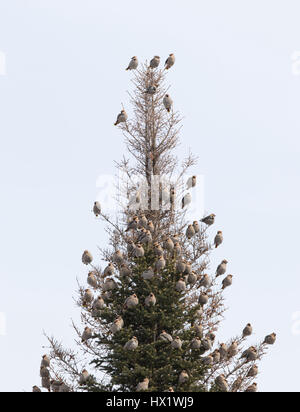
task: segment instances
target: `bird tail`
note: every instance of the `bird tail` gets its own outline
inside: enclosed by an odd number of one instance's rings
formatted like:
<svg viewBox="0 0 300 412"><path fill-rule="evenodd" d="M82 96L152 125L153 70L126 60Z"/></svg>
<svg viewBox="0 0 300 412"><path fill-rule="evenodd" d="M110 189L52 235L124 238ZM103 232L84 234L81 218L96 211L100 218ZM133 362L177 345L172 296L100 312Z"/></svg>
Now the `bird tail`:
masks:
<svg viewBox="0 0 300 412"><path fill-rule="evenodd" d="M118 123L116 122L114 123L115 127Z"/></svg>
<svg viewBox="0 0 300 412"><path fill-rule="evenodd" d="M169 113L170 112L170 108L167 108L167 112Z"/></svg>
<svg viewBox="0 0 300 412"><path fill-rule="evenodd" d="M124 70L128 71L130 69L128 67Z"/></svg>

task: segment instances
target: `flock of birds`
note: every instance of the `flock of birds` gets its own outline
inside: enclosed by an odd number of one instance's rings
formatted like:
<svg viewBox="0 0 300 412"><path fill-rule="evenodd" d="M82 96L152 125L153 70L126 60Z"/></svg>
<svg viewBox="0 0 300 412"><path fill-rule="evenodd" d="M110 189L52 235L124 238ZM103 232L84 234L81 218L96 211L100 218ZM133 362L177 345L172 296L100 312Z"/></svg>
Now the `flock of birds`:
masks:
<svg viewBox="0 0 300 412"><path fill-rule="evenodd" d="M163 101L164 106L168 113L170 112L173 104L173 101L169 94L165 94ZM128 118L126 111L123 108L119 114L118 114L116 122L113 124L116 125L126 122ZM172 52L168 57L165 62L165 69L168 70L174 65L175 61L175 57ZM138 66L138 58L135 56L133 56L130 61L126 70L136 70ZM158 67L160 63L160 56L154 56L150 62L149 68L154 69ZM150 95L154 95L157 90L157 84L151 84L144 92Z"/></svg>
<svg viewBox="0 0 300 412"><path fill-rule="evenodd" d="M199 309L196 314L199 319L203 313L203 307L209 303L209 294L205 291L211 286L212 280L208 274L199 274L194 272L190 263L181 258L182 249L179 234L163 236L162 242L152 242L152 236L155 230L153 222L147 219L144 213L132 217L127 226L125 233L133 234L127 241L128 256L139 259L145 256L145 245L152 245L153 251L157 259L154 265L143 272L140 276L148 282L165 269L168 256L176 257L176 269L179 279L175 285L176 292L183 293L187 290L187 284L194 285L199 281L199 287L204 288L198 299ZM112 290L119 286L113 277L117 268L121 277L130 277L132 272L122 252L118 249L113 255L112 260L103 271L104 282L102 288L103 293L95 299L93 293L90 289L86 289L83 296L83 305L90 305L95 314L105 307L105 302L110 299ZM210 354L202 358L203 364L207 366L211 366L230 358L238 354L238 342L234 342L228 347L223 343ZM211 350L216 336L211 332L203 337L203 329L200 323L196 322L193 327L196 332L196 336L190 343L191 350L199 349L205 352ZM173 337L164 330L160 332L159 339L170 343L171 347L177 350L181 349L183 343L179 336ZM138 297L135 293L126 298L123 306L124 310L132 309L141 303ZM247 362L255 361L258 356L257 349L253 345L242 354L242 358ZM195 221L188 226L185 235L188 240L192 239L200 230L199 221ZM115 334L125 326L122 316L118 316L110 327L110 333ZM219 375L215 382L221 391L229 391L229 386L224 375ZM97 272L91 271L88 275L87 283L94 289L98 288ZM134 351L139 345L137 337L133 336L124 346L124 350ZM224 259L217 267L215 274L216 278L225 274L227 269L227 260ZM156 305L157 301L154 293L150 293L144 300L144 305L148 307ZM212 213L202 218L200 223L210 226L214 224L216 215ZM82 333L82 342L86 342L93 337L93 330L87 326ZM92 264L93 258L91 253L85 250L82 256L82 262L86 265ZM136 386L136 391L148 390L149 380L150 379L146 378ZM189 378L188 372L183 370L178 377L178 384L184 384ZM233 276L229 274L222 280L222 290L231 285ZM222 232L218 231L213 242L216 248L222 244L223 240ZM264 344L274 345L277 335L273 333L265 337ZM101 206L98 201L94 203L93 212L97 218L101 213ZM252 326L248 323L243 331L243 338L252 335ZM248 373L248 377L253 377L257 375L259 369L254 364ZM188 187L193 187L196 183L195 175L188 179ZM253 392L257 390L256 384L252 384L246 391ZM173 392L173 387L168 389ZM238 385L237 381L233 387Z"/></svg>

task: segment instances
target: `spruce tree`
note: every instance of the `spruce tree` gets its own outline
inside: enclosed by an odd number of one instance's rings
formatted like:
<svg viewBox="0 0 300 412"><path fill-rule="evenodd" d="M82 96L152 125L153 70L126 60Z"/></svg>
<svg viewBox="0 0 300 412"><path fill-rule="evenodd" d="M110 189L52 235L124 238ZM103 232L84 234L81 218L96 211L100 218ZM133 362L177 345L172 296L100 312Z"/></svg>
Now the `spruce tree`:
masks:
<svg viewBox="0 0 300 412"><path fill-rule="evenodd" d="M177 112L163 103L168 90L165 82L167 70L158 68L150 68L147 62L132 71L133 92L129 93L132 109L129 116L124 112L118 120L124 120L117 125L124 136L129 154L129 159L125 158L117 164L121 177L118 199L121 210L116 216L109 216L101 202L94 203L94 214L108 223L109 247L103 248L95 259L86 251L81 259L88 265L88 286L80 285L77 303L81 310L82 326L75 326L77 351L66 349L54 337L48 337L50 345L50 366L44 365L43 387L53 391L169 391L230 391L256 391L256 386L252 384L257 372L256 365L266 351L266 345L274 343L275 335L269 335L265 340L250 348L245 347L247 337L253 332L249 324L241 334L220 345L216 335L225 310L223 290L231 285L231 277L209 266L209 256L213 250L214 222L215 218L213 214L202 221L198 215L192 223L187 218L190 196L193 202L193 191L197 178L189 175L189 169L198 162L191 154L180 164L173 151L179 143L181 119ZM222 243L222 233L214 241Z"/></svg>

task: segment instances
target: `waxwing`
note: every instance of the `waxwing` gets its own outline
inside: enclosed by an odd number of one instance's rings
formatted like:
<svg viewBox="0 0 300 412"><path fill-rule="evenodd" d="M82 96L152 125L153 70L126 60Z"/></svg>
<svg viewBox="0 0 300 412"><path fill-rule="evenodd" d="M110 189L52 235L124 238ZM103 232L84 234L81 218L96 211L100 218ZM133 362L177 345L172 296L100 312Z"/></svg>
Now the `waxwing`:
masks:
<svg viewBox="0 0 300 412"><path fill-rule="evenodd" d="M41 366L42 368L42 366L47 368L50 367L50 359L47 355L43 355L42 357Z"/></svg>
<svg viewBox="0 0 300 412"><path fill-rule="evenodd" d="M247 376L248 377L253 377L257 376L258 372L258 368L257 365L253 365L249 370Z"/></svg>
<svg viewBox="0 0 300 412"><path fill-rule="evenodd" d="M249 336L251 336L253 331L252 325L249 322L243 330L243 338Z"/></svg>
<svg viewBox="0 0 300 412"><path fill-rule="evenodd" d="M113 257L113 261L117 264L120 265L122 264L124 259L123 254L120 250L118 250L114 253Z"/></svg>
<svg viewBox="0 0 300 412"><path fill-rule="evenodd" d="M228 287L232 285L232 280L233 276L231 274L227 275L223 280L222 283L222 287L223 291L226 287Z"/></svg>
<svg viewBox="0 0 300 412"><path fill-rule="evenodd" d="M245 392L250 393L258 392L257 391L257 383L254 383L248 387L245 391Z"/></svg>
<svg viewBox="0 0 300 412"><path fill-rule="evenodd" d="M128 117L128 116L125 110L120 110L122 111L118 114L116 122L114 124L115 126L119 124L127 121Z"/></svg>
<svg viewBox="0 0 300 412"><path fill-rule="evenodd" d="M180 373L179 377L179 381L178 379L179 384L184 384L189 378L189 377L188 373L184 370Z"/></svg>
<svg viewBox="0 0 300 412"><path fill-rule="evenodd" d="M168 113L169 112L171 111L171 108L173 104L173 102L169 94L166 94L163 100L163 103Z"/></svg>
<svg viewBox="0 0 300 412"><path fill-rule="evenodd" d="M136 386L136 390L137 392L144 391L148 390L149 383L149 379L147 378L145 378L142 382L138 383L137 388Z"/></svg>
<svg viewBox="0 0 300 412"><path fill-rule="evenodd" d="M225 274L227 267L227 265L228 261L224 259L218 266L216 271L216 275L217 277L222 275Z"/></svg>
<svg viewBox="0 0 300 412"><path fill-rule="evenodd" d="M186 289L186 284L183 278L181 278L177 281L176 285L175 290L176 288L176 291L180 292L184 292Z"/></svg>
<svg viewBox="0 0 300 412"><path fill-rule="evenodd" d="M138 346L138 341L136 337L134 336L132 339L125 343L127 344L124 345L124 349L127 350L135 350Z"/></svg>
<svg viewBox="0 0 300 412"><path fill-rule="evenodd" d="M138 65L138 60L136 56L133 56L130 61L128 67L127 66L126 70L133 70L137 69Z"/></svg>
<svg viewBox="0 0 300 412"><path fill-rule="evenodd" d="M101 213L101 206L99 202L97 201L94 202L93 211L96 217L98 217Z"/></svg>
<svg viewBox="0 0 300 412"><path fill-rule="evenodd" d="M92 335L92 331L89 327L85 327L84 331L82 335L82 342L86 342L87 340L91 339Z"/></svg>
<svg viewBox="0 0 300 412"><path fill-rule="evenodd" d="M156 262L155 264L155 268L157 272L158 272L164 269L166 265L166 262L163 256L160 256Z"/></svg>
<svg viewBox="0 0 300 412"><path fill-rule="evenodd" d="M143 279L148 280L152 279L154 275L154 272L152 268L150 266L147 270L142 273L142 275Z"/></svg>
<svg viewBox="0 0 300 412"><path fill-rule="evenodd" d="M130 296L125 300L125 304L124 305L126 309L131 308L133 308L138 305L139 301L136 294L134 294Z"/></svg>
<svg viewBox="0 0 300 412"><path fill-rule="evenodd" d="M226 380L224 374L220 375L215 379L216 386L217 385L222 392L228 392L229 390L228 384Z"/></svg>
<svg viewBox="0 0 300 412"><path fill-rule="evenodd" d="M203 274L201 278L199 284L200 287L209 288L211 284L211 280L208 274Z"/></svg>
<svg viewBox="0 0 300 412"><path fill-rule="evenodd" d="M145 253L144 249L140 243L138 243L137 245L136 243L134 254L136 258L140 258L144 256L145 254Z"/></svg>
<svg viewBox="0 0 300 412"><path fill-rule="evenodd" d="M181 205L182 209L186 207L191 203L192 199L191 195L189 194L191 193L187 193L182 199Z"/></svg>
<svg viewBox="0 0 300 412"><path fill-rule="evenodd" d="M264 340L264 344L273 345L276 341L276 333L272 333L272 334L266 336Z"/></svg>
<svg viewBox="0 0 300 412"><path fill-rule="evenodd" d="M175 349L181 349L182 345L182 341L181 340L177 335L176 337L171 343L172 348Z"/></svg>
<svg viewBox="0 0 300 412"><path fill-rule="evenodd" d="M156 298L154 294L152 293L150 293L145 299L145 304L147 307L152 306L154 306L156 303Z"/></svg>
<svg viewBox="0 0 300 412"><path fill-rule="evenodd" d="M98 287L98 283L96 275L97 272L96 271L92 271L88 273L87 283L93 288L97 288Z"/></svg>
<svg viewBox="0 0 300 412"><path fill-rule="evenodd" d="M223 236L222 231L218 231L216 237L215 235L214 242L215 248L217 248L223 241Z"/></svg>
<svg viewBox="0 0 300 412"><path fill-rule="evenodd" d="M150 64L150 68L152 68L153 69L158 67L160 63L160 56L155 56L151 59Z"/></svg>
<svg viewBox="0 0 300 412"><path fill-rule="evenodd" d="M173 53L169 54L169 57L166 59L165 64L165 69L167 70L169 69L174 65L175 61L175 57Z"/></svg>
<svg viewBox="0 0 300 412"><path fill-rule="evenodd" d="M172 336L169 334L164 330L162 330L161 334L159 336L160 339L167 342L172 342L173 340Z"/></svg>
<svg viewBox="0 0 300 412"><path fill-rule="evenodd" d="M80 385L84 385L88 380L89 378L89 374L85 368L84 371L83 369L80 375L79 382Z"/></svg>
<svg viewBox="0 0 300 412"><path fill-rule="evenodd" d="M208 302L209 297L208 296L206 293L201 293L198 300L198 303L202 306L206 305Z"/></svg>
<svg viewBox="0 0 300 412"><path fill-rule="evenodd" d="M86 265L90 264L93 260L93 258L90 252L86 250L83 253L82 258L82 262Z"/></svg>
<svg viewBox="0 0 300 412"><path fill-rule="evenodd" d="M137 216L135 216L132 218L133 219L129 221L126 231L127 232L131 230L136 230L138 228L139 224L139 220Z"/></svg>
<svg viewBox="0 0 300 412"><path fill-rule="evenodd" d="M201 340L198 336L194 338L193 339L191 342L191 348L194 349L200 349L201 345Z"/></svg>
<svg viewBox="0 0 300 412"><path fill-rule="evenodd" d="M202 222L209 226L213 224L214 224L215 218L215 214L211 214L201 219L201 223Z"/></svg>
<svg viewBox="0 0 300 412"><path fill-rule="evenodd" d="M191 224L189 225L188 226L186 232L186 237L189 239L191 239L195 234L196 233L193 225Z"/></svg>

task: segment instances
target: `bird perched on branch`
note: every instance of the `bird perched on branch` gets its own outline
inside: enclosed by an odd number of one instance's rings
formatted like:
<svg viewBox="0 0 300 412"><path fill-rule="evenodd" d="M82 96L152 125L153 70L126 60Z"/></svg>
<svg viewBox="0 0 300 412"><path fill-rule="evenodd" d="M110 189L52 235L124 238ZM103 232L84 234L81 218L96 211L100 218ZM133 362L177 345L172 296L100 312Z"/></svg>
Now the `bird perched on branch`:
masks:
<svg viewBox="0 0 300 412"><path fill-rule="evenodd" d="M98 217L101 213L101 206L99 201L96 201L94 202L93 211L96 217Z"/></svg>
<svg viewBox="0 0 300 412"><path fill-rule="evenodd" d="M258 368L257 365L253 365L249 370L247 376L248 377L253 377L257 376L258 372Z"/></svg>
<svg viewBox="0 0 300 412"><path fill-rule="evenodd" d="M84 292L83 298L82 300L84 305L90 304L93 301L94 297L93 293L90 289L86 289Z"/></svg>
<svg viewBox="0 0 300 412"><path fill-rule="evenodd" d="M225 274L225 273L227 269L227 265L228 261L224 259L218 266L216 271L216 275L217 277L222 275Z"/></svg>
<svg viewBox="0 0 300 412"><path fill-rule="evenodd" d="M226 344L225 343L221 343L219 348L220 356L221 360L225 359L227 357L228 349Z"/></svg>
<svg viewBox="0 0 300 412"><path fill-rule="evenodd" d="M252 335L253 329L251 324L249 322L243 330L243 334L242 332L243 338L244 338Z"/></svg>
<svg viewBox="0 0 300 412"><path fill-rule="evenodd" d="M110 328L111 333L114 334L119 331L123 328L123 323L124 325L123 319L121 317L117 317L119 318L116 318Z"/></svg>
<svg viewBox="0 0 300 412"><path fill-rule="evenodd" d="M182 209L189 205L191 203L192 199L191 194L189 193L187 193L182 199L181 205Z"/></svg>
<svg viewBox="0 0 300 412"><path fill-rule="evenodd" d="M116 250L116 251L113 256L113 260L117 265L121 265L123 262L124 258L123 254L120 250Z"/></svg>
<svg viewBox="0 0 300 412"><path fill-rule="evenodd" d="M121 123L123 123L127 121L128 117L128 116L125 110L123 108L119 114L118 114L116 122L114 124L115 126Z"/></svg>
<svg viewBox="0 0 300 412"><path fill-rule="evenodd" d="M151 280L154 276L154 272L152 268L153 267L149 267L147 270L142 273L142 275L143 279L147 280Z"/></svg>
<svg viewBox="0 0 300 412"><path fill-rule="evenodd" d="M223 236L222 231L218 231L216 237L215 235L214 243L216 249L223 241Z"/></svg>
<svg viewBox="0 0 300 412"><path fill-rule="evenodd" d="M80 375L79 382L80 385L84 385L88 380L89 378L89 374L87 370L85 369L83 369Z"/></svg>
<svg viewBox="0 0 300 412"><path fill-rule="evenodd" d="M200 287L209 288L211 284L211 280L208 274L203 274L200 280L199 285Z"/></svg>
<svg viewBox="0 0 300 412"><path fill-rule="evenodd" d="M140 243L137 243L135 247L134 254L136 258L140 258L144 256L145 254L145 253L144 249Z"/></svg>
<svg viewBox="0 0 300 412"><path fill-rule="evenodd" d="M88 273L87 283L93 288L97 288L98 287L98 283L96 273L98 272L94 271L92 271Z"/></svg>
<svg viewBox="0 0 300 412"><path fill-rule="evenodd" d="M164 242L163 247L164 245L164 249L166 249L169 253L173 252L174 248L174 244L171 238L169 237L167 237Z"/></svg>
<svg viewBox="0 0 300 412"><path fill-rule="evenodd" d="M164 330L163 329L160 335L159 334L159 339L160 339L167 342L172 342L173 340L172 336L169 334Z"/></svg>
<svg viewBox="0 0 300 412"><path fill-rule="evenodd" d="M211 214L201 219L201 223L202 222L209 226L213 224L214 224L215 220L215 216L216 216L215 214Z"/></svg>
<svg viewBox="0 0 300 412"><path fill-rule="evenodd" d="M173 104L173 100L171 98L169 94L166 94L163 100L163 103L168 113L169 111L170 113Z"/></svg>
<svg viewBox="0 0 300 412"><path fill-rule="evenodd" d="M134 336L132 339L125 343L127 344L124 345L124 349L127 350L135 350L138 346L138 341L136 337Z"/></svg>
<svg viewBox="0 0 300 412"><path fill-rule="evenodd" d="M187 370L183 370L180 374L179 377L179 381L178 379L179 384L183 384L187 382L189 378L189 376L187 372L185 371Z"/></svg>
<svg viewBox="0 0 300 412"><path fill-rule="evenodd" d="M157 90L157 86L155 85L151 85L149 86L148 86L145 92L146 94L153 95L155 94Z"/></svg>
<svg viewBox="0 0 300 412"><path fill-rule="evenodd" d="M169 57L166 59L165 64L165 69L167 70L169 69L174 65L175 61L175 57L173 53L169 54Z"/></svg>
<svg viewBox="0 0 300 412"><path fill-rule="evenodd" d="M105 268L103 273L104 277L111 276L113 276L115 269L112 263L109 263L106 268Z"/></svg>
<svg viewBox="0 0 300 412"><path fill-rule="evenodd" d="M187 189L189 189L195 187L197 182L197 178L195 175L191 177L187 180Z"/></svg>
<svg viewBox="0 0 300 412"><path fill-rule="evenodd" d="M131 270L127 265L128 264L122 263L120 269L120 273L121 277L128 277L132 275L132 271Z"/></svg>
<svg viewBox="0 0 300 412"><path fill-rule="evenodd" d="M155 266L156 272L158 272L164 269L166 265L166 262L163 256L160 256L156 262L155 261Z"/></svg>
<svg viewBox="0 0 300 412"><path fill-rule="evenodd" d="M81 339L82 337L82 342L85 342L92 338L92 331L89 327L85 327L85 329L84 330Z"/></svg>
<svg viewBox="0 0 300 412"><path fill-rule="evenodd" d="M208 302L209 297L208 296L206 293L201 293L198 300L198 303L202 306L206 305Z"/></svg>
<svg viewBox="0 0 300 412"><path fill-rule="evenodd" d="M134 294L130 296L125 300L125 304L124 305L125 309L128 309L133 308L138 305L139 301L137 296L138 295Z"/></svg>
<svg viewBox="0 0 300 412"><path fill-rule="evenodd" d="M115 289L117 288L117 284L116 283L113 279L108 277L105 281L102 288L104 292L110 291Z"/></svg>
<svg viewBox="0 0 300 412"><path fill-rule="evenodd" d="M186 284L183 278L181 278L177 281L176 285L175 290L176 288L176 291L180 292L184 292L186 289Z"/></svg>
<svg viewBox="0 0 300 412"><path fill-rule="evenodd" d="M197 335L191 342L191 348L195 350L196 350L200 349L201 345L201 340Z"/></svg>
<svg viewBox="0 0 300 412"><path fill-rule="evenodd" d="M241 357L241 358L245 358L247 362L254 361L256 360L258 355L257 353L257 349L253 346L251 346L251 347L244 351Z"/></svg>
<svg viewBox="0 0 300 412"><path fill-rule="evenodd" d="M42 356L41 367L44 367L49 368L50 366L50 358L46 355L44 355Z"/></svg>
<svg viewBox="0 0 300 412"><path fill-rule="evenodd" d="M148 390L149 383L149 379L147 378L145 378L142 382L138 383L137 388L136 386L136 390L137 392L144 391Z"/></svg>
<svg viewBox="0 0 300 412"><path fill-rule="evenodd" d="M32 387L32 392L35 393L42 392L40 388L39 387L35 385L35 386Z"/></svg>
<svg viewBox="0 0 300 412"><path fill-rule="evenodd" d="M136 230L138 228L139 224L139 218L136 216L134 216L130 222L128 224L126 231L127 232L131 230Z"/></svg>
<svg viewBox="0 0 300 412"><path fill-rule="evenodd" d="M153 69L158 67L160 63L160 56L155 56L151 59L150 64L150 68Z"/></svg>
<svg viewBox="0 0 300 412"><path fill-rule="evenodd" d="M276 342L276 333L272 333L272 334L266 336L263 343L265 344L272 345Z"/></svg>
<svg viewBox="0 0 300 412"><path fill-rule="evenodd" d="M227 275L223 280L222 283L222 287L223 291L226 287L228 287L232 285L232 280L233 276L231 274Z"/></svg>
<svg viewBox="0 0 300 412"><path fill-rule="evenodd" d="M138 65L138 58L135 56L133 56L130 61L128 67L127 66L126 71L130 70L134 70L137 69Z"/></svg>
<svg viewBox="0 0 300 412"><path fill-rule="evenodd" d="M86 250L83 253L82 258L82 262L86 265L90 264L93 260L93 258L90 252Z"/></svg>
<svg viewBox="0 0 300 412"><path fill-rule="evenodd" d="M98 296L95 300L93 304L93 309L98 310L100 310L104 308L105 304L103 298L100 296Z"/></svg>
<svg viewBox="0 0 300 412"><path fill-rule="evenodd" d="M238 352L238 346L237 342L233 341L235 342L232 342L230 346L228 347L227 356L229 358L236 356Z"/></svg>
<svg viewBox="0 0 300 412"><path fill-rule="evenodd" d="M257 392L257 383L254 383L248 387L245 391L245 392L252 393Z"/></svg>
<svg viewBox="0 0 300 412"><path fill-rule="evenodd" d="M152 293L150 293L145 299L145 304L147 307L152 306L154 306L156 303L156 298L154 294Z"/></svg>
<svg viewBox="0 0 300 412"><path fill-rule="evenodd" d="M188 226L186 232L186 237L190 240L195 234L196 233L193 225L191 224L189 225Z"/></svg>
<svg viewBox="0 0 300 412"><path fill-rule="evenodd" d="M215 379L216 386L217 385L222 392L227 392L229 391L229 387L224 375L222 374Z"/></svg>
<svg viewBox="0 0 300 412"><path fill-rule="evenodd" d="M200 229L198 221L194 221L193 224L193 226L195 233L199 233Z"/></svg>
<svg viewBox="0 0 300 412"><path fill-rule="evenodd" d="M181 349L182 345L182 343L181 339L177 336L176 337L171 343L171 347L174 349Z"/></svg>

